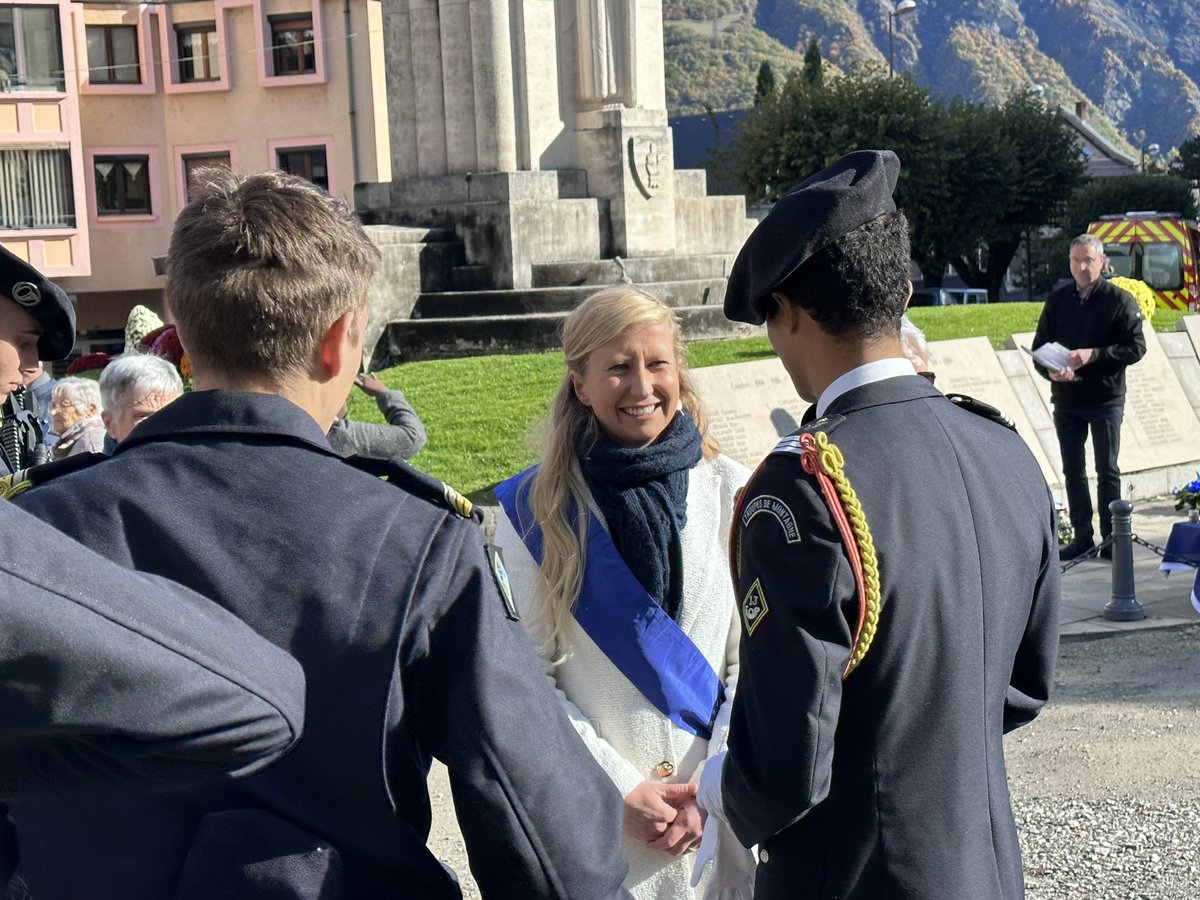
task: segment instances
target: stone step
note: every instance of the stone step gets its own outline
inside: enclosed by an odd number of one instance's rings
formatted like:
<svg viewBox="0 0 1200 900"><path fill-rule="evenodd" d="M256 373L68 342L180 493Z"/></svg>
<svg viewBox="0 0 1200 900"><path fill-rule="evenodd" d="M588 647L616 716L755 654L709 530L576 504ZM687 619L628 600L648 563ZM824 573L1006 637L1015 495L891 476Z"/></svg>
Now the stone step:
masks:
<svg viewBox="0 0 1200 900"><path fill-rule="evenodd" d="M619 283L623 273L636 284L685 280L721 278L726 277L733 258L724 254L645 257L622 259L624 268L613 259L575 261L532 264L532 281L534 287L548 287L590 285L608 285Z"/></svg>
<svg viewBox="0 0 1200 900"><path fill-rule="evenodd" d="M486 265L458 265L450 271L450 286L452 292L485 292L494 288L494 282L490 267Z"/></svg>
<svg viewBox="0 0 1200 900"><path fill-rule="evenodd" d="M702 197L707 196L707 171L703 169L676 169L674 173L674 188L676 197Z"/></svg>
<svg viewBox="0 0 1200 900"><path fill-rule="evenodd" d="M365 225L364 229L372 241L378 245L395 244L443 243L459 240L452 228L400 226L396 225Z"/></svg>
<svg viewBox="0 0 1200 900"><path fill-rule="evenodd" d="M413 312L413 318L462 320L477 317L515 316L548 313L564 313L573 309L585 298L596 292L597 285L581 286L461 292L422 293ZM726 282L725 278L710 278L660 282L640 283L637 287L660 298L673 307L722 307Z"/></svg>
<svg viewBox="0 0 1200 900"><path fill-rule="evenodd" d="M390 322L387 327L388 359L383 361L390 365L417 360L445 359L495 354L514 354L552 350L560 348L560 327L565 311L522 315L502 315L467 318L432 318ZM703 340L763 335L763 329L726 320L720 305L677 307L685 340Z"/></svg>

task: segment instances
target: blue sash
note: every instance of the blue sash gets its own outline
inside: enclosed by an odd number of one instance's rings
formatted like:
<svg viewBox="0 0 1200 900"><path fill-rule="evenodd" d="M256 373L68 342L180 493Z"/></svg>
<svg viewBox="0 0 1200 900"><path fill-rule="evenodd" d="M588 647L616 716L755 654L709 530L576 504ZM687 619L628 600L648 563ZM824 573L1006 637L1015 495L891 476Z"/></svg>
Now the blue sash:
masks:
<svg viewBox="0 0 1200 900"><path fill-rule="evenodd" d="M607 657L655 708L684 730L709 741L717 711L724 698L723 683L689 637L652 598L627 567L595 513L590 514L583 585L573 613L580 626ZM528 507L528 491L536 466L497 484L495 494L535 561L541 565L543 536Z"/></svg>

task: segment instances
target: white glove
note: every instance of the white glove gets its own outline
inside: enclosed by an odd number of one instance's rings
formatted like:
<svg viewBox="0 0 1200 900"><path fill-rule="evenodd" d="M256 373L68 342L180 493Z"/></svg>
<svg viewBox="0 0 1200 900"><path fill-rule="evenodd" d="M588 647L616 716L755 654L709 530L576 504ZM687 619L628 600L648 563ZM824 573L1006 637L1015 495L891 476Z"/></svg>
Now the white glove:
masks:
<svg viewBox="0 0 1200 900"><path fill-rule="evenodd" d="M705 867L714 857L717 849L717 831L722 825L714 815L710 814L706 820L702 835L701 842L697 850L690 881L692 888L696 888L702 878Z"/></svg>
<svg viewBox="0 0 1200 900"><path fill-rule="evenodd" d="M714 862L703 895L703 900L753 900L755 875L757 866L756 854L753 849L748 850L740 845L727 825L710 815L706 821L701 842L696 855L690 881L692 887L696 888L703 877L704 870L710 861Z"/></svg>
<svg viewBox="0 0 1200 900"><path fill-rule="evenodd" d="M700 777L697 792L697 803L708 815L711 820L714 816L723 822L726 822L721 785L723 766L727 753L723 751L705 761Z"/></svg>

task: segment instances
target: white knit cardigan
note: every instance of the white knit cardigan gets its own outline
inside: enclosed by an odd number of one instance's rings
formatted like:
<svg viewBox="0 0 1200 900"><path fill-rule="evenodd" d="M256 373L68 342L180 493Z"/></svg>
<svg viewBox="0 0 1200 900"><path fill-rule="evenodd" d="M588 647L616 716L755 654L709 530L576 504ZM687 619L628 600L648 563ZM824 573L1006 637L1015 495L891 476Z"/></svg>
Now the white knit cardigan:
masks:
<svg viewBox="0 0 1200 900"><path fill-rule="evenodd" d="M679 624L725 684L725 699L718 712L711 742L676 727L635 688L572 619L570 657L558 667L546 666L566 713L591 752L624 797L642 781L698 782L704 760L725 749L738 669L738 650L741 628L729 572L728 542L735 495L749 477L748 469L726 456L698 462L689 472L686 526L682 529L683 595ZM625 836L625 854L631 868L625 885L638 900L694 900L702 893L689 887L693 856L673 858ZM495 542L501 549L515 600L526 622L537 566L506 515L498 515ZM674 767L674 774L664 779L654 774L657 767L665 761ZM724 827L721 840L737 841ZM600 521L602 517L589 497L589 505ZM536 645L541 643L537 634L531 634Z"/></svg>

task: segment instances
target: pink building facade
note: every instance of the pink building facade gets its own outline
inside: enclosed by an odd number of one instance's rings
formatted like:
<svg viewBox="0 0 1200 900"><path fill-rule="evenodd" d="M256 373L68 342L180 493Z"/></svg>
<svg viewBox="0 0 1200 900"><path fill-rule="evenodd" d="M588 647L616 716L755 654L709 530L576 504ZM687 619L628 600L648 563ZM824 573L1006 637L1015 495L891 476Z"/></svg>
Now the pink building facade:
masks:
<svg viewBox="0 0 1200 900"><path fill-rule="evenodd" d="M162 312L163 279L154 272L153 259L165 254L174 217L187 201L191 173L204 166L224 165L241 172L282 169L307 178L351 202L355 182L391 180L383 64L380 0L216 0L116 6L60 2L0 5L0 180L21 162L32 197L20 209L0 198L0 242L41 267L76 297L82 350L117 344L128 310L140 302ZM52 9L57 23L62 71L55 83L4 88L4 9L41 24ZM15 38L24 59L42 59ZM64 173L57 182L40 174L46 168ZM0 181L0 196L9 197L8 181Z"/></svg>
<svg viewBox="0 0 1200 900"><path fill-rule="evenodd" d="M76 62L71 34L71 3L67 0L34 4L0 4L0 243L54 278L90 276L91 271L78 86L74 77Z"/></svg>

